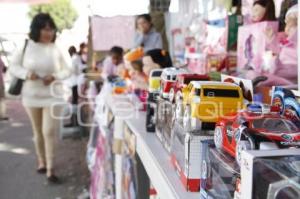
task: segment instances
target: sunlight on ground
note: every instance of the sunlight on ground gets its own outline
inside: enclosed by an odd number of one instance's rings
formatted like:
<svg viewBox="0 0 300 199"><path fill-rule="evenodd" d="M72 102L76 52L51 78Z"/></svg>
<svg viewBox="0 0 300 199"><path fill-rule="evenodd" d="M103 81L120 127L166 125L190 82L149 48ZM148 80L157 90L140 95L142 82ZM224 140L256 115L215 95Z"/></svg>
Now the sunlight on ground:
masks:
<svg viewBox="0 0 300 199"><path fill-rule="evenodd" d="M15 127L22 127L26 125L24 123L14 122L10 124L12 125L10 126Z"/></svg>
<svg viewBox="0 0 300 199"><path fill-rule="evenodd" d="M0 152L9 152L17 154L26 155L32 153L27 149L18 147L5 143L0 143Z"/></svg>

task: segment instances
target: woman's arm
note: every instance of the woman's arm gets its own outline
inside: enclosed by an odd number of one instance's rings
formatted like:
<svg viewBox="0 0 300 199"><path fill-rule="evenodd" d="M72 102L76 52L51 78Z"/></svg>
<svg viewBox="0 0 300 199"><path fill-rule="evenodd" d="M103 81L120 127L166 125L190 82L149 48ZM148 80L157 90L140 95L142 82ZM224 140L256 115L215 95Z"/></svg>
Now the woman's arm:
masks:
<svg viewBox="0 0 300 199"><path fill-rule="evenodd" d="M11 64L8 69L9 73L18 78L25 80L27 77L29 73L29 70L25 68L24 68L23 64L25 57L26 59L25 55L22 54L25 53L26 49L22 48L24 49L20 49L15 52L12 57L12 61Z"/></svg>

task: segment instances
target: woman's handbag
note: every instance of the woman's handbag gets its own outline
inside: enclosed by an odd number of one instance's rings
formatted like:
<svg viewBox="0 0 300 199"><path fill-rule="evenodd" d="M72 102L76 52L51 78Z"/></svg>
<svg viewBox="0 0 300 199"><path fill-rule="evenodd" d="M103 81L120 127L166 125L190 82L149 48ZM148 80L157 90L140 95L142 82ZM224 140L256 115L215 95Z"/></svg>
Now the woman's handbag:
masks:
<svg viewBox="0 0 300 199"><path fill-rule="evenodd" d="M24 80L16 77L14 76L13 76L11 81L10 86L8 90L8 93L12 95L20 95L21 93ZM25 52L28 42L27 38L25 41L25 43L22 53L21 64L23 64L23 61Z"/></svg>

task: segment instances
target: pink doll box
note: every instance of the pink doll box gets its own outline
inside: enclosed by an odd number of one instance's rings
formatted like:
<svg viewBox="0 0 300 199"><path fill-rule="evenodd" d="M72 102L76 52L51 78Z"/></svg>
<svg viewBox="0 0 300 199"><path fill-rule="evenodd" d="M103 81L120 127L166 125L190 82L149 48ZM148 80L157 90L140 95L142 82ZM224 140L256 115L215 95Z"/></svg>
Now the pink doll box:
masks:
<svg viewBox="0 0 300 199"><path fill-rule="evenodd" d="M278 22L261 22L253 24L239 27L238 36L238 69L239 71L252 69L259 73L262 72L264 62L264 58L265 52L272 50L273 51L278 51L279 45L275 45L272 43L276 42L276 35L278 31Z"/></svg>

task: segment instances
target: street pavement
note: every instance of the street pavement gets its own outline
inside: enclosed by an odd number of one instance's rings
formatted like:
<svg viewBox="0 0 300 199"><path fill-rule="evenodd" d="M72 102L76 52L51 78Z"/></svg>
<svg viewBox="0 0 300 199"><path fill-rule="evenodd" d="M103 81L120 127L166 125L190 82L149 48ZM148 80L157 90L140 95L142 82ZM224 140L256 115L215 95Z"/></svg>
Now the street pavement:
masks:
<svg viewBox="0 0 300 199"><path fill-rule="evenodd" d="M32 139L32 132L29 120L19 100L8 100L7 104L9 121L0 121L0 199L76 199L83 191L88 189L89 181L89 173L86 164L85 157L87 138L77 139L59 140L58 135L57 138L56 156L57 174L62 179L62 184L56 185L47 184L46 175L36 174L36 160L33 142Z"/></svg>

